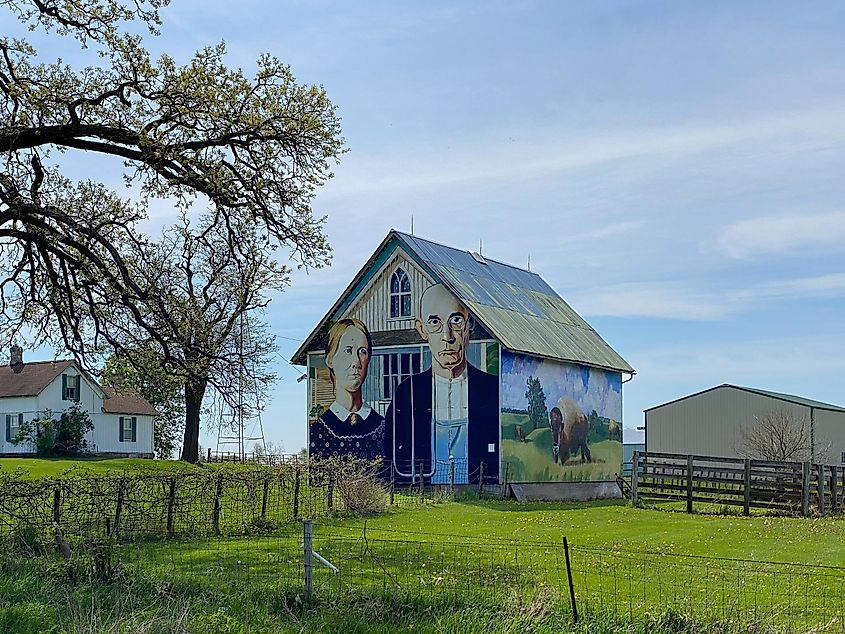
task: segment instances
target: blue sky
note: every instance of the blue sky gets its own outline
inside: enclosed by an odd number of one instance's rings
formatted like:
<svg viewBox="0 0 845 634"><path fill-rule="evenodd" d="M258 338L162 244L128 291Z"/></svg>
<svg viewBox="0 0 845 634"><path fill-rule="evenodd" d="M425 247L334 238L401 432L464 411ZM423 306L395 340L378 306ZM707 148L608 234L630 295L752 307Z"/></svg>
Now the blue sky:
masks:
<svg viewBox="0 0 845 634"><path fill-rule="evenodd" d="M331 268L294 274L290 289L275 299L269 315L284 358L289 357L392 226L407 231L413 214L416 235L472 250L482 241L485 255L523 266L527 261L637 369L638 375L624 386L624 426L640 426L644 408L724 382L795 393L845 405L845 37L845 6L840 3L714 2L242 2L237 4L176 0L164 10L162 36L147 39L148 47L185 62L195 48L226 40L230 64L249 69L265 50L290 64L299 81L322 84L339 109L349 150L313 204L317 214L325 214L335 262ZM279 380L264 419L267 436L294 451L305 444L305 383L294 382L300 371L279 360ZM149 225L166 221L171 210L164 203L155 209ZM107 170L119 184L119 163ZM84 174L90 163L71 163Z"/></svg>

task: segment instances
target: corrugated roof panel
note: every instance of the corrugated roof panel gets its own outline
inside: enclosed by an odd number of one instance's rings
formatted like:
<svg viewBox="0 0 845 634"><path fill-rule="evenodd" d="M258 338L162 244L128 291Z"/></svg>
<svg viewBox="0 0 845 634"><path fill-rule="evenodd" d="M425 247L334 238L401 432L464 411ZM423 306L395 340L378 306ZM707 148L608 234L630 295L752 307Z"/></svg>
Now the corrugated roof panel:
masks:
<svg viewBox="0 0 845 634"><path fill-rule="evenodd" d="M506 348L520 352L586 364L633 374L634 369L617 353L591 328L586 328L505 309L497 308L467 300L467 305L471 312L487 326Z"/></svg>
<svg viewBox="0 0 845 634"><path fill-rule="evenodd" d="M754 388L739 386L734 387L779 399L814 408L845 412L845 407L835 405L807 398L789 394L776 392Z"/></svg>

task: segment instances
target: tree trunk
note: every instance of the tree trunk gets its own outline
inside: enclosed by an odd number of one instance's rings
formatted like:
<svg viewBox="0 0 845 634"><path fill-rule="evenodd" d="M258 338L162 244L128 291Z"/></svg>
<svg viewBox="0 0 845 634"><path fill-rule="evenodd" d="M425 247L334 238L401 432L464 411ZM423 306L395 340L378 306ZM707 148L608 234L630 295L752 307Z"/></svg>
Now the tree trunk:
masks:
<svg viewBox="0 0 845 634"><path fill-rule="evenodd" d="M207 380L187 380L184 388L186 420L182 450L180 460L196 464L199 460L199 448L200 414L202 403L207 385Z"/></svg>

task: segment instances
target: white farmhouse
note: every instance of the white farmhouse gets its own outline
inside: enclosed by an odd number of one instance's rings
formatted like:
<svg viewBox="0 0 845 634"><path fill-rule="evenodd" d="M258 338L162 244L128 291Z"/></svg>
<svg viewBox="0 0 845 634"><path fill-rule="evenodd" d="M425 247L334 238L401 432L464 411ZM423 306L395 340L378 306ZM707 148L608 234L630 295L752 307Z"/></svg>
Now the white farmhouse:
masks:
<svg viewBox="0 0 845 634"><path fill-rule="evenodd" d="M48 409L57 417L75 403L88 412L94 424L94 429L85 435L90 453L101 455L143 457L153 458L153 420L159 413L135 391L116 392L113 388L101 386L72 359L23 363L21 347L13 346L9 365L0 367L0 423L5 426L0 438L0 456L33 454L35 449L28 443L14 444L10 441L16 437L20 424L38 418Z"/></svg>

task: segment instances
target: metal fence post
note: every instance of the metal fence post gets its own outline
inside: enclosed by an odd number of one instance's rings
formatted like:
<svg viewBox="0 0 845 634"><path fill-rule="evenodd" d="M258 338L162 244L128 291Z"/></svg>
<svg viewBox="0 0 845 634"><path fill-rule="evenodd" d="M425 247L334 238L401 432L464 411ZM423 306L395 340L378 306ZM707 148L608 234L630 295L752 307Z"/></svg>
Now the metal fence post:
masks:
<svg viewBox="0 0 845 634"><path fill-rule="evenodd" d="M118 489L113 530L113 534L116 539L119 533L124 497L125 480L121 478L118 485Z"/></svg>
<svg viewBox="0 0 845 634"><path fill-rule="evenodd" d="M570 602L572 613L572 617L573 623L577 624L578 620L577 608L574 589L568 543L566 536L563 536L563 542L566 568L567 572L568 583Z"/></svg>
<svg viewBox="0 0 845 634"><path fill-rule="evenodd" d="M631 490L631 501L632 507L636 507L638 504L638 482L639 460L640 456L638 451L634 451L632 458Z"/></svg>
<svg viewBox="0 0 845 634"><path fill-rule="evenodd" d="M802 516L807 517L809 514L810 481L810 462L802 462L802 493L801 504L802 506L801 510Z"/></svg>
<svg viewBox="0 0 845 634"><path fill-rule="evenodd" d="M424 474L423 463L421 460L418 464L418 492L421 502L424 498Z"/></svg>
<svg viewBox="0 0 845 634"><path fill-rule="evenodd" d="M449 493L452 497L454 493L455 471L455 464L454 459L450 460L449 483Z"/></svg>
<svg viewBox="0 0 845 634"><path fill-rule="evenodd" d="M390 465L390 480L389 499L389 503L391 506L394 505L395 497L395 472L392 462Z"/></svg>
<svg viewBox="0 0 845 634"><path fill-rule="evenodd" d="M306 602L310 602L313 596L313 577L312 554L313 524L311 520L303 520L303 536L304 574L305 596Z"/></svg>
<svg viewBox="0 0 845 634"><path fill-rule="evenodd" d="M479 466L479 480L478 491L479 499L483 494L485 465L485 464L482 460Z"/></svg>
<svg viewBox="0 0 845 634"><path fill-rule="evenodd" d="M261 518L264 519L266 518L266 514L268 501L269 491L269 476L265 474L263 485L262 499Z"/></svg>
<svg viewBox="0 0 845 634"><path fill-rule="evenodd" d="M751 490L751 459L744 459L744 507L743 512L746 516L750 515L751 497L752 499Z"/></svg>

